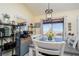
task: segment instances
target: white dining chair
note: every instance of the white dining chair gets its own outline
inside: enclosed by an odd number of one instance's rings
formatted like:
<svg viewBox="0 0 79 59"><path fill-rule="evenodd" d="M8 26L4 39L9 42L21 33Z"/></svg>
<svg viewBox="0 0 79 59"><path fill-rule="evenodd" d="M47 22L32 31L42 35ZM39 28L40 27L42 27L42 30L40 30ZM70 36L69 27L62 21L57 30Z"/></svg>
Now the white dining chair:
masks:
<svg viewBox="0 0 79 59"><path fill-rule="evenodd" d="M33 56L34 55L35 47L33 43L29 45L29 56ZM39 34L37 35L31 35L32 42L33 40L37 40L41 38L41 35Z"/></svg>
<svg viewBox="0 0 79 59"><path fill-rule="evenodd" d="M54 55L62 56L64 54L65 42L46 42L37 40L33 40L33 43L35 47L36 55L39 56L43 56L44 53L44 55L48 55L51 56L49 55L56 56Z"/></svg>

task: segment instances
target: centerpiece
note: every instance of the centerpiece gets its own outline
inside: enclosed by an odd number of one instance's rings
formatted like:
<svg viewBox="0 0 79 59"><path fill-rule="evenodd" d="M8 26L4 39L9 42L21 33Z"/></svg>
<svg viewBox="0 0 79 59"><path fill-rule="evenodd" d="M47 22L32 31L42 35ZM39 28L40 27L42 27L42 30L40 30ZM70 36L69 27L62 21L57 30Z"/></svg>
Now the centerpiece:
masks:
<svg viewBox="0 0 79 59"><path fill-rule="evenodd" d="M54 33L50 31L50 32L47 33L48 39L49 40L53 40L53 39L55 35Z"/></svg>

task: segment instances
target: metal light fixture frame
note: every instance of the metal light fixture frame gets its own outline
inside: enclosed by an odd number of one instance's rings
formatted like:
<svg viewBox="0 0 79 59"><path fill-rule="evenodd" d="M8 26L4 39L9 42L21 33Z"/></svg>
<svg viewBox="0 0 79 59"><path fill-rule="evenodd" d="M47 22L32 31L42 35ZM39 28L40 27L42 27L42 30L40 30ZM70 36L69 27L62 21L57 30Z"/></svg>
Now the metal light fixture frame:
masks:
<svg viewBox="0 0 79 59"><path fill-rule="evenodd" d="M53 9L50 9L50 4L48 2L48 7L45 11L46 17L46 19L52 19L52 15ZM50 17L49 18L49 16L50 16Z"/></svg>

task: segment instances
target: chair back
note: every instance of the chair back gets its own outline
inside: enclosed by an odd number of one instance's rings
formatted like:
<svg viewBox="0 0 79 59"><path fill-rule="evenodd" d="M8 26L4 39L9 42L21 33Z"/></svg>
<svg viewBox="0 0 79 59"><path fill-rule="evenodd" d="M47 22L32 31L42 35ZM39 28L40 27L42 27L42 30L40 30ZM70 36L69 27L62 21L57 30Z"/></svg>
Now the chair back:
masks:
<svg viewBox="0 0 79 59"><path fill-rule="evenodd" d="M39 51L40 52L53 55L63 55L65 46L65 42L48 42L36 40L33 40L33 44L34 44L36 50L36 54L39 55Z"/></svg>

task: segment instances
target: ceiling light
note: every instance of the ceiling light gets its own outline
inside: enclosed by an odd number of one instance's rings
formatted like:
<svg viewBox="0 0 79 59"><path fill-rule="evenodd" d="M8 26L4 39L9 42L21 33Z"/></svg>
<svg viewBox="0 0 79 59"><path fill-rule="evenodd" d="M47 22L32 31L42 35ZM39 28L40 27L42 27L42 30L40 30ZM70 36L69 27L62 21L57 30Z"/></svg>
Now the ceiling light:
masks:
<svg viewBox="0 0 79 59"><path fill-rule="evenodd" d="M51 19L52 17L52 15L53 9L50 9L50 4L48 2L48 7L45 11L46 17L46 19Z"/></svg>

